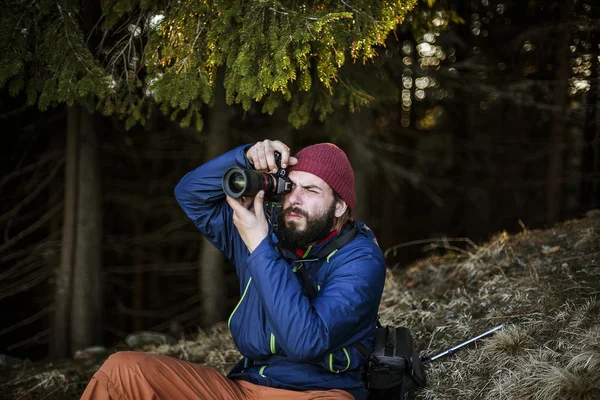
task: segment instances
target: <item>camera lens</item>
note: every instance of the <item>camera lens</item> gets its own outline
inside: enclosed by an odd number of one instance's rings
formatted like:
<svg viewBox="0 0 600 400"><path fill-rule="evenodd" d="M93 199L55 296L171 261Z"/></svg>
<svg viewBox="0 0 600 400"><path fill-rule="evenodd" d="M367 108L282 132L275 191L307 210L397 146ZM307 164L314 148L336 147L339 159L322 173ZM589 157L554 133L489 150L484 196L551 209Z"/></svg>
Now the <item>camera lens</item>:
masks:
<svg viewBox="0 0 600 400"><path fill-rule="evenodd" d="M223 177L222 184L225 193L230 197L237 198L248 196L255 196L260 190L264 190L266 196L267 196L277 193L277 180L273 174L237 167L233 167L226 171Z"/></svg>
<svg viewBox="0 0 600 400"><path fill-rule="evenodd" d="M246 191L248 184L247 176L244 172L244 170L238 167L233 167L226 171L225 175L223 177L223 188L226 194L231 197L238 198L244 196L244 192Z"/></svg>
<svg viewBox="0 0 600 400"><path fill-rule="evenodd" d="M233 192L237 193L239 192L243 192L246 186L246 180L243 174L242 174L238 172L231 174L229 178L229 186Z"/></svg>

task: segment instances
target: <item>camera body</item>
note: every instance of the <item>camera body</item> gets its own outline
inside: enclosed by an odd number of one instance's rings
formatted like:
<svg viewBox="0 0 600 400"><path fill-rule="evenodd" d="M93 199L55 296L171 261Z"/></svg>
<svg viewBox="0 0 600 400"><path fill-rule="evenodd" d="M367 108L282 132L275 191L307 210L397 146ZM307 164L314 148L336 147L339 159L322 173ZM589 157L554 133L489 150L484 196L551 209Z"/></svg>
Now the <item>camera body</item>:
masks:
<svg viewBox="0 0 600 400"><path fill-rule="evenodd" d="M265 194L265 200L270 201L281 202L283 195L291 190L292 183L287 176L287 172L285 168L281 168L281 154L275 150L274 155L276 165L278 169L276 173L269 173L237 167L233 167L227 170L223 177L222 184L224 192L229 196L234 198L249 197L255 196L260 190L264 190Z"/></svg>

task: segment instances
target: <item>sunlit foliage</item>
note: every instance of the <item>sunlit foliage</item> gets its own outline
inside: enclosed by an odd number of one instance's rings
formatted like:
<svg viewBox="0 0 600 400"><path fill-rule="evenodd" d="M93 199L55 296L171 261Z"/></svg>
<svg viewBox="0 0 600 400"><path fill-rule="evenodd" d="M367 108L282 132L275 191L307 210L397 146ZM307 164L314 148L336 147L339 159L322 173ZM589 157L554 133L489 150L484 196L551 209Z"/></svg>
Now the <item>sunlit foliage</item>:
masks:
<svg viewBox="0 0 600 400"><path fill-rule="evenodd" d="M263 112L271 113L283 102L291 102L290 122L297 127L305 124L313 111L322 117L331 112L333 98L344 104L364 104L369 101L363 90L338 81L339 70L346 63L367 62L376 55L376 46L382 46L387 36L401 21L417 0L394 0L316 1L308 2L263 0L255 1L210 1L102 0L100 5L70 0L32 2L12 0L0 12L0 88L7 85L13 96L25 91L30 104L37 103L41 109L63 103L82 102L101 110L107 115L114 114L127 119L127 126L144 122L157 102L162 111L187 126L193 123L202 130L202 107L213 104L217 68L225 68L224 84L227 104L240 104L246 111L255 103L260 103Z"/></svg>

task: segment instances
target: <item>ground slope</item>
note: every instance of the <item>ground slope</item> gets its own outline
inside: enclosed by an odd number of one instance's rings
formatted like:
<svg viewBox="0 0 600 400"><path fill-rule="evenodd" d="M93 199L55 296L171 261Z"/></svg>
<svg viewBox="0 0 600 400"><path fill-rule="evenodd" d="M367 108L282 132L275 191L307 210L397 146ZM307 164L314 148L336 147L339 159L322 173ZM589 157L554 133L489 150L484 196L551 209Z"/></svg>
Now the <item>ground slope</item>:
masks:
<svg viewBox="0 0 600 400"><path fill-rule="evenodd" d="M423 355L433 355L500 324L505 327L493 335L462 349L454 355L438 359L428 369L428 387L417 395L422 399L479 399L600 400L600 213L591 212L585 219L564 222L548 230L524 231L517 235L499 234L486 244L478 247L466 241L439 240L427 244L441 255L428 257L403 270L389 273L380 312L383 325L402 325L410 328ZM91 376L106 355L52 363L27 364L0 371L0 394L8 398L35 399L77 399ZM197 337L168 345L150 346L147 350L213 366L226 373L240 357L225 326L219 326L208 332L200 332Z"/></svg>

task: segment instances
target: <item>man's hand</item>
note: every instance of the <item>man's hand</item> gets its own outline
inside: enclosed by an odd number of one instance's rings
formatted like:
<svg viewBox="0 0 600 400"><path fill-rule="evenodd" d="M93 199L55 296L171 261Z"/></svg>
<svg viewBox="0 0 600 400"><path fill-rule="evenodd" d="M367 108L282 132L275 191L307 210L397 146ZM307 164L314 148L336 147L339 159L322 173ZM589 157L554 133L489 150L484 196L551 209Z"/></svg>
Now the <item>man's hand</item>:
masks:
<svg viewBox="0 0 600 400"><path fill-rule="evenodd" d="M264 200L264 191L261 190L254 198L236 199L226 195L226 201L233 210L233 221L242 239L251 253L255 250L258 245L267 237L269 227L264 212L263 204ZM254 202L253 208L251 206L253 200Z"/></svg>
<svg viewBox="0 0 600 400"><path fill-rule="evenodd" d="M288 146L279 141L264 140L253 145L246 153L247 158L257 171L269 172L273 173L277 171L277 166L275 161L274 152L277 151L281 154L281 167L284 168L297 164L298 160L294 157L290 157L290 150Z"/></svg>

